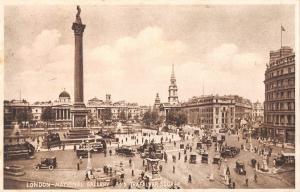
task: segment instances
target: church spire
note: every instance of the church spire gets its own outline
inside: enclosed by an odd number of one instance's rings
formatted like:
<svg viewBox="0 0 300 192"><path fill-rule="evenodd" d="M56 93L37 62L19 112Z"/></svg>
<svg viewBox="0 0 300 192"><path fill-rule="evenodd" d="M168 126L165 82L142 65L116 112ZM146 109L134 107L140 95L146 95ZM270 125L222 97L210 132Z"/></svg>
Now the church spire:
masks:
<svg viewBox="0 0 300 192"><path fill-rule="evenodd" d="M177 93L178 89L177 88L175 75L174 68L174 64L172 64L172 71L170 84L171 83L169 87L169 95L168 99L169 103L174 104L178 103L178 97Z"/></svg>
<svg viewBox="0 0 300 192"><path fill-rule="evenodd" d="M174 67L174 62L172 65L172 71L171 78L175 78Z"/></svg>

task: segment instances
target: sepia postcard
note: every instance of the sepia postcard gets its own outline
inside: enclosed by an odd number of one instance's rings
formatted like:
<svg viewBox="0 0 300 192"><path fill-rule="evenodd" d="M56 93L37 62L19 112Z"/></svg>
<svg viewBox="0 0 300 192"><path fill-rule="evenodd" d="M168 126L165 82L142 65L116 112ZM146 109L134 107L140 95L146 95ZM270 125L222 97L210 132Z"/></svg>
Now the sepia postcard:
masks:
<svg viewBox="0 0 300 192"><path fill-rule="evenodd" d="M1 50L1 66L3 95L1 112L2 164L3 190L104 190L163 190L185 189L204 190L256 190L299 191L299 5L299 1L136 1L105 1L4 1L2 6L3 46Z"/></svg>

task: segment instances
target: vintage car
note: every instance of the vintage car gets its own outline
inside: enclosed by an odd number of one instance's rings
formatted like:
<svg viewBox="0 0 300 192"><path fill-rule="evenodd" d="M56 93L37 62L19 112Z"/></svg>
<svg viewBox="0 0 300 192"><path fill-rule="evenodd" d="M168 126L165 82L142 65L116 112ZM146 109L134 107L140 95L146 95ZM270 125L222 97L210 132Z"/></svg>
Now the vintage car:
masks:
<svg viewBox="0 0 300 192"><path fill-rule="evenodd" d="M191 154L190 156L189 163L194 164L196 164L197 156L196 154Z"/></svg>
<svg viewBox="0 0 300 192"><path fill-rule="evenodd" d="M197 149L202 149L202 142L198 142L196 148Z"/></svg>
<svg viewBox="0 0 300 192"><path fill-rule="evenodd" d="M228 147L224 148L221 152L221 157L225 158L229 157L233 158L234 157L240 153L240 149L235 147Z"/></svg>
<svg viewBox="0 0 300 192"><path fill-rule="evenodd" d="M223 129L219 129L219 133L227 133L228 131L228 129L222 128Z"/></svg>
<svg viewBox="0 0 300 192"><path fill-rule="evenodd" d="M217 142L217 136L213 136L211 137L213 142Z"/></svg>
<svg viewBox="0 0 300 192"><path fill-rule="evenodd" d="M197 150L198 154L200 154L201 155L206 153L205 149L201 148L203 149L199 149Z"/></svg>
<svg viewBox="0 0 300 192"><path fill-rule="evenodd" d="M213 159L213 164L219 164L221 156L219 155L221 154L216 154Z"/></svg>
<svg viewBox="0 0 300 192"><path fill-rule="evenodd" d="M80 157L84 158L88 158L88 150L84 148L80 148L82 149L77 149L76 152L77 157L80 158ZM90 155L91 157L91 154Z"/></svg>
<svg viewBox="0 0 300 192"><path fill-rule="evenodd" d="M123 146L121 147L120 147L116 149L115 150L117 155L123 155L127 157L130 157L135 156L134 149L130 148L132 147L127 146Z"/></svg>
<svg viewBox="0 0 300 192"><path fill-rule="evenodd" d="M102 152L104 151L103 145L101 143L97 142L93 143L90 144L91 148L91 152L99 152L97 153Z"/></svg>
<svg viewBox="0 0 300 192"><path fill-rule="evenodd" d="M201 163L208 163L208 155L209 154L206 153L202 154Z"/></svg>
<svg viewBox="0 0 300 192"><path fill-rule="evenodd" d="M235 171L240 175L246 175L246 172L244 163L238 160L237 159L236 164Z"/></svg>
<svg viewBox="0 0 300 192"><path fill-rule="evenodd" d="M184 144L180 144L180 149L184 149Z"/></svg>
<svg viewBox="0 0 300 192"><path fill-rule="evenodd" d="M48 148L60 146L62 143L60 138L59 133L54 133L50 131L47 133L45 133L45 139L43 140L42 145L44 148Z"/></svg>
<svg viewBox="0 0 300 192"><path fill-rule="evenodd" d="M205 146L211 146L212 144L212 142L210 138L205 138L207 139L202 139L202 143L205 144L207 145Z"/></svg>
<svg viewBox="0 0 300 192"><path fill-rule="evenodd" d="M35 166L36 171L37 170L42 169L47 169L52 170L57 167L57 164L56 157L52 157L48 158L42 158L40 163Z"/></svg>
<svg viewBox="0 0 300 192"><path fill-rule="evenodd" d="M275 162L275 166L281 166L285 164L287 164L294 165L295 163L295 153L281 153L281 155L275 158L274 157Z"/></svg>

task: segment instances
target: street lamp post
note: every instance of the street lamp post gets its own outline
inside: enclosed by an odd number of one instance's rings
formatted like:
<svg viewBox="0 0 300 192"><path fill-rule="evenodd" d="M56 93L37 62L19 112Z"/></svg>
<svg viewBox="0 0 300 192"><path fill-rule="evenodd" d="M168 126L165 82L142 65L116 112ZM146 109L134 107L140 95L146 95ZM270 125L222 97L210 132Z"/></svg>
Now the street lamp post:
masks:
<svg viewBox="0 0 300 192"><path fill-rule="evenodd" d="M88 159L86 171L90 171L92 168L91 159L90 152L91 150L89 140L90 137L88 136L87 146L88 144L87 148L88 147L87 151L88 149Z"/></svg>
<svg viewBox="0 0 300 192"><path fill-rule="evenodd" d="M252 124L249 125L252 127L249 127L249 137L250 149L251 153L253 151L252 138L252 133L253 129Z"/></svg>

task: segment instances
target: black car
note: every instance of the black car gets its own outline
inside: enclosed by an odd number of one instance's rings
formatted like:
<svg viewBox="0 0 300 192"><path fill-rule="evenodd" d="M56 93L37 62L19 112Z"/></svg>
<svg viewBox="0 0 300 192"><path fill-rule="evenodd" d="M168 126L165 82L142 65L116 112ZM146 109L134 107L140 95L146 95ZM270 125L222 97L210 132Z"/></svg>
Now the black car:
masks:
<svg viewBox="0 0 300 192"><path fill-rule="evenodd" d="M130 147L125 146L121 146L123 147L120 147L115 150L116 152L116 154L121 155L125 155L123 156L130 157L135 156L134 150Z"/></svg>
<svg viewBox="0 0 300 192"><path fill-rule="evenodd" d="M208 163L208 154L206 153L204 154L202 154L201 163Z"/></svg>
<svg viewBox="0 0 300 192"><path fill-rule="evenodd" d="M88 150L84 149L77 149L76 152L77 157L80 158L80 157L84 158L88 158Z"/></svg>
<svg viewBox="0 0 300 192"><path fill-rule="evenodd" d="M238 160L237 162L236 160L236 164L235 171L240 175L246 175L246 172L244 163Z"/></svg>
<svg viewBox="0 0 300 192"><path fill-rule="evenodd" d="M219 130L219 133L227 133L228 131L228 129L223 129L223 128Z"/></svg>
<svg viewBox="0 0 300 192"><path fill-rule="evenodd" d="M224 148L221 152L221 157L225 158L229 157L233 158L234 157L240 153L240 149L235 147L228 147Z"/></svg>
<svg viewBox="0 0 300 192"><path fill-rule="evenodd" d="M56 157L52 157L50 158L42 158L40 163L35 166L36 171L37 170L42 169L47 169L52 170L57 167Z"/></svg>

